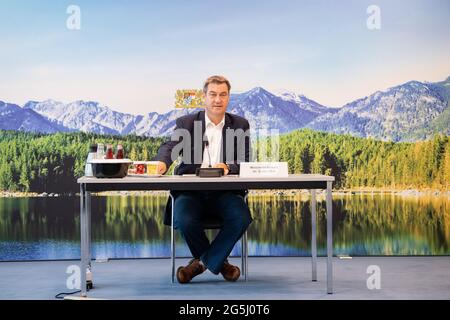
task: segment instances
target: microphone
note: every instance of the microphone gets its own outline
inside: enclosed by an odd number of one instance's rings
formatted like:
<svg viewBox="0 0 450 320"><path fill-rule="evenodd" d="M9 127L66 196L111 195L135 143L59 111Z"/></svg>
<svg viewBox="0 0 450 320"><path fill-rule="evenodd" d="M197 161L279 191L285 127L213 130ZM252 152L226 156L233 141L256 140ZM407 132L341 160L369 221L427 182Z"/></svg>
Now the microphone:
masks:
<svg viewBox="0 0 450 320"><path fill-rule="evenodd" d="M211 168L212 167L211 164L211 158L209 150L209 141L208 141L206 136L205 135L206 140L205 141L205 147L207 150L209 161L209 166L207 167Z"/></svg>
<svg viewBox="0 0 450 320"><path fill-rule="evenodd" d="M208 159L209 161L209 166L206 168L196 168L196 175L200 177L222 177L224 174L224 169L222 168L213 168L211 162L211 156L209 150L209 142L207 137L205 134L204 138L205 148L207 148Z"/></svg>

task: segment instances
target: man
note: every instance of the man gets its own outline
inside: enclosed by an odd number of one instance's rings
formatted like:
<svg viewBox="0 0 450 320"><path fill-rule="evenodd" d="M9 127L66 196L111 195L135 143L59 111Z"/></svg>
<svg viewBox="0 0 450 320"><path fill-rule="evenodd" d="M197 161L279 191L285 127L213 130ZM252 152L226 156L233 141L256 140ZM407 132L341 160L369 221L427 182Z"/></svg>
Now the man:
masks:
<svg viewBox="0 0 450 320"><path fill-rule="evenodd" d="M181 117L176 120L176 127L171 140L161 145L155 160L159 161L158 169L161 174L165 173L178 155L176 151L179 143L184 143L185 148L181 152L183 160L176 170L175 174L194 174L199 167L209 167L222 168L225 174L239 174L239 162L248 162L250 149L249 124L246 119L226 112L230 97L230 82L222 76L212 76L207 79L203 88L205 98L206 110ZM240 269L228 263L227 259L235 244L240 239L252 220L249 209L244 200L244 191L186 191L172 192L174 199L174 227L181 233L194 257L187 266L179 267L176 274L179 282L184 283L190 282L193 278L208 269L215 274L221 274L228 281L236 281L240 275ZM209 216L219 217L223 221L223 225L216 237L211 243L206 236L202 221ZM166 207L165 224L170 225L171 201ZM179 132L183 133L183 141L179 142L176 137ZM200 143L195 135L201 132ZM188 138L184 133L189 133Z"/></svg>

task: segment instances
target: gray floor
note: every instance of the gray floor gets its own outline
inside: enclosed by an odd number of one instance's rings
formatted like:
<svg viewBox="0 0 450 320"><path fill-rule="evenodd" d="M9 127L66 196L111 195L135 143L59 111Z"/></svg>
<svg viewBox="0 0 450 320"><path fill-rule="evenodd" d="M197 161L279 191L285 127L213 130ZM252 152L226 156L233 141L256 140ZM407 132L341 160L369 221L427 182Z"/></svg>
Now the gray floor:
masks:
<svg viewBox="0 0 450 320"><path fill-rule="evenodd" d="M170 279L170 259L160 259L112 260L108 262L93 262L93 277L95 288L88 293L88 298L113 299L220 299L228 300L265 299L407 299L450 299L450 257L358 257L346 260L334 258L334 294L326 294L326 258L318 258L318 282L311 282L311 259L294 257L251 257L249 261L249 279L247 283L240 280L234 283L227 282L220 276L207 272L197 277L189 284L171 284ZM55 293L72 291L66 288L66 282L70 274L65 272L70 265L78 265L78 261L45 261L43 262L0 262L0 299L54 299ZM367 272L367 268L372 265L380 267L380 289L368 290L367 279L372 276ZM177 265L186 263L189 259L177 259ZM235 264L240 264L239 258L230 260Z"/></svg>

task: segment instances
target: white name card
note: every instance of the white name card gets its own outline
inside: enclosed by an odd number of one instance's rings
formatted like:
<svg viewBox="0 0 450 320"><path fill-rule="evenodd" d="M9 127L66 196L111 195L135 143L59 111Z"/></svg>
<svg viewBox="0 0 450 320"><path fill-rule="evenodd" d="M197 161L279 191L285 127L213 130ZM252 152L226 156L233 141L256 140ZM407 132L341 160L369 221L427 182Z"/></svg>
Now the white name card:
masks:
<svg viewBox="0 0 450 320"><path fill-rule="evenodd" d="M274 177L272 176L281 177L288 177L288 167L287 162L241 162L240 165L240 177L248 178L255 177Z"/></svg>

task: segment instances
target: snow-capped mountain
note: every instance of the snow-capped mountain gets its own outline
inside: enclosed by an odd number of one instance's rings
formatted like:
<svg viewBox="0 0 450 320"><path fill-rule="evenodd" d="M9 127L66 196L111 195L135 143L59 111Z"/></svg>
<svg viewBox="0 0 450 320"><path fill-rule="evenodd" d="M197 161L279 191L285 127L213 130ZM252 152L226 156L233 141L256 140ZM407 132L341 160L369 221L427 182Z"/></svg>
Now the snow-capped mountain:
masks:
<svg viewBox="0 0 450 320"><path fill-rule="evenodd" d="M30 101L24 105L24 109L30 109L42 115L52 122L70 129L88 132L93 132L103 134L121 134L123 129L135 120L134 115L117 112L96 102L90 101L76 101L66 104L52 100L47 100L42 102Z"/></svg>
<svg viewBox="0 0 450 320"><path fill-rule="evenodd" d="M159 114L155 112L150 113L142 117L142 118L136 125L136 127L133 133L138 135L151 136L166 136L170 135L175 127L175 122L177 118L190 113L198 111L197 109L178 109L170 111L164 114Z"/></svg>
<svg viewBox="0 0 450 320"><path fill-rule="evenodd" d="M277 96L267 91L260 87L257 87L245 93L231 95L228 112L242 116L248 120L252 129L257 131L275 129L279 130L279 133L285 133L303 127L322 113L325 107L311 100L307 99L301 100L299 104L295 99L291 99L284 96Z"/></svg>
<svg viewBox="0 0 450 320"><path fill-rule="evenodd" d="M152 112L145 115L134 115L117 112L96 102L77 101L67 104L51 100L41 102L31 101L24 105L24 110L32 110L46 118L51 123L72 130L105 134L132 134L151 136L169 136L175 126L175 120L180 116L199 111L199 109L176 109L163 114ZM277 96L259 87L244 93L231 95L228 112L240 115L248 119L252 129L260 130L265 128L268 132L272 129L278 129L281 134L301 127L329 109L303 96Z"/></svg>
<svg viewBox="0 0 450 320"><path fill-rule="evenodd" d="M296 93L291 91L282 91L279 95L283 100L290 101L295 103L302 109L321 115L327 113L334 113L338 111L337 108L332 108L324 106L308 98L301 94Z"/></svg>
<svg viewBox="0 0 450 320"><path fill-rule="evenodd" d="M305 127L313 129L341 134L349 134L364 137L372 137L378 139L394 141L411 141L427 139L436 132L450 135L448 118L443 120L447 122L447 127L437 128L436 123L443 115L448 114L449 106L448 91L444 88L450 83L449 79L440 83L424 83L416 81L411 81L384 91L379 91L369 96L344 105L337 113L333 114L328 113L318 117Z"/></svg>
<svg viewBox="0 0 450 320"><path fill-rule="evenodd" d="M132 115L114 111L108 107L92 101L77 101L66 104L52 100L47 100L42 102L30 101L24 105L24 109L30 109L40 114L53 123L63 126L68 129L79 131L103 134L133 134L151 136L156 136L169 135L171 131L174 127L176 118L194 110L180 109L174 110L164 114L159 114L155 112L148 113L147 115Z"/></svg>
<svg viewBox="0 0 450 320"><path fill-rule="evenodd" d="M450 77L444 81L435 83L413 81L375 93L347 104L340 108L332 108L324 106L300 94L285 91L275 95L260 87L255 88L247 92L231 95L228 112L248 118L252 130L257 130L261 134L264 129L269 135L271 130L277 129L280 134L301 128L309 128L329 132L350 134L357 136L396 141L411 141L427 139L434 133L450 134ZM143 115L135 115L118 112L97 102L89 101L76 101L66 104L52 100L41 101L29 101L22 108L16 105L0 102L0 129L32 131L51 133L61 131L80 131L104 134L134 134L148 136L169 136L175 126L175 120L180 116L199 111L199 109L176 109L163 114L153 112Z"/></svg>
<svg viewBox="0 0 450 320"><path fill-rule="evenodd" d="M26 131L33 132L54 133L64 131L68 131L66 128L53 124L45 118L32 110L24 109L14 104L6 103L0 100L0 128L5 130L9 130Z"/></svg>

